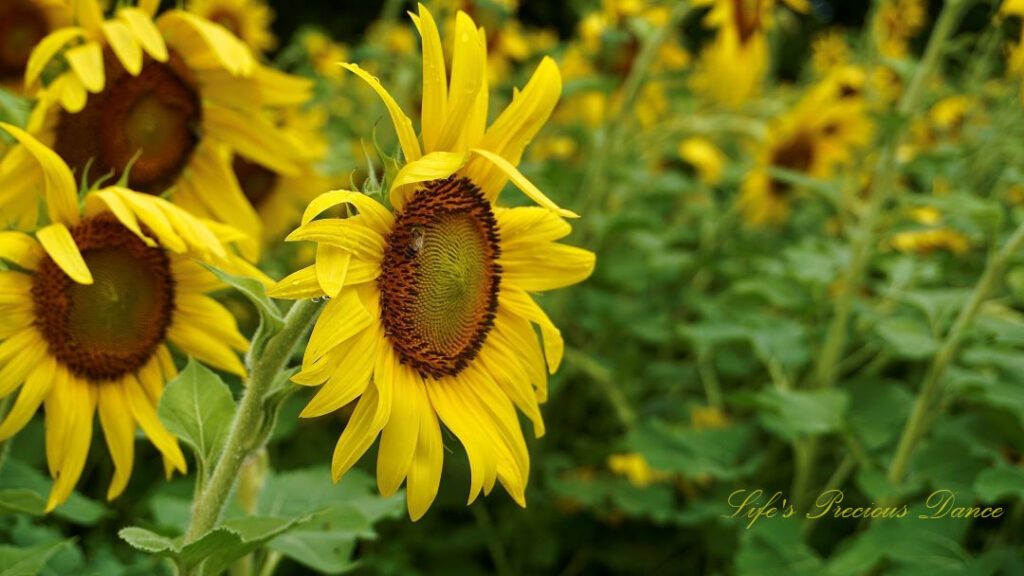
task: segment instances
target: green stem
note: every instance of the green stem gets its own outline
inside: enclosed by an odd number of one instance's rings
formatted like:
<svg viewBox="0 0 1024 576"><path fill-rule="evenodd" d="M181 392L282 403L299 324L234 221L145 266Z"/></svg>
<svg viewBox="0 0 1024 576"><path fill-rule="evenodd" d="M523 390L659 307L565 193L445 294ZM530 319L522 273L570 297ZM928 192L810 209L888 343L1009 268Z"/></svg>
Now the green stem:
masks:
<svg viewBox="0 0 1024 576"><path fill-rule="evenodd" d="M830 388L834 386L838 375L839 361L845 347L849 322L856 296L859 292L876 244L876 234L881 214L895 188L896 174L896 151L907 123L903 122L900 128L885 140L874 171L874 184L868 205L853 239L851 264L842 280L840 293L837 298L833 316L826 333L825 341L815 367L814 385L821 388ZM897 113L905 119L917 109L925 86L939 66L943 50L969 0L947 0L939 16L922 58L910 83L897 106ZM818 450L818 438L810 438L799 452L806 461L799 466L794 478L792 493L798 503L803 504L811 479Z"/></svg>
<svg viewBox="0 0 1024 576"><path fill-rule="evenodd" d="M632 427L636 419L636 415L625 396L615 383L613 374L610 370L585 354L576 350L567 348L564 355L566 361L580 369L595 381L604 393L615 412L617 418L624 428L628 429Z"/></svg>
<svg viewBox="0 0 1024 576"><path fill-rule="evenodd" d="M990 260L974 289L968 302L961 310L930 366L916 400L910 417L904 427L895 455L888 472L888 479L895 484L901 483L905 477L912 454L920 439L927 430L931 412L947 367L957 353L966 331L973 321L984 302L1000 278L1004 269L1012 257L1024 244L1024 222L1022 222L1008 240Z"/></svg>
<svg viewBox="0 0 1024 576"><path fill-rule="evenodd" d="M231 426L226 444L205 488L193 504L193 514L184 538L186 544L194 541L214 528L219 520L238 477L239 470L249 454L262 446L254 445L253 435L264 426L264 398L276 383L290 359L295 348L311 326L320 308L319 303L303 300L295 303L287 314L283 329L268 342L261 358L257 360L251 372L249 381Z"/></svg>
<svg viewBox="0 0 1024 576"><path fill-rule="evenodd" d="M497 532L489 513L483 503L471 507L472 512L485 540L490 556L495 568L495 573L499 576L510 576L513 572L506 552L500 537Z"/></svg>
<svg viewBox="0 0 1024 576"><path fill-rule="evenodd" d="M1 472L9 454L14 437L13 436L4 441L0 441L0 472ZM0 421L3 421L6 417L14 400L14 394L10 394L0 400Z"/></svg>

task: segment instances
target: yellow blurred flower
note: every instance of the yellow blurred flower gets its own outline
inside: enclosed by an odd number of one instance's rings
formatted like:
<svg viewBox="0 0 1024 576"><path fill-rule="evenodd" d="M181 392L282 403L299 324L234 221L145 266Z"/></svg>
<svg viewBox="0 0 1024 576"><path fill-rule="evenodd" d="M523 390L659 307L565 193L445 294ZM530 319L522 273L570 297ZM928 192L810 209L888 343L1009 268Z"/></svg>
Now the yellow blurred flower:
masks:
<svg viewBox="0 0 1024 576"><path fill-rule="evenodd" d="M644 488L656 483L660 483L668 480L672 477L669 473L653 469L642 454L636 453L625 453L621 454L614 454L608 457L608 466L611 471L619 475L625 476L631 484L639 488Z"/></svg>
<svg viewBox="0 0 1024 576"><path fill-rule="evenodd" d="M815 73L819 76L825 76L838 67L847 65L851 60L851 53L844 34L839 29L830 29L816 36L811 45L812 55L812 66Z"/></svg>
<svg viewBox="0 0 1024 576"><path fill-rule="evenodd" d="M690 165L694 167L701 181L711 185L716 184L720 181L726 158L719 148L707 139L694 137L687 139L680 143L678 150L678 156Z"/></svg>
<svg viewBox="0 0 1024 576"><path fill-rule="evenodd" d="M537 140L531 148L530 153L530 157L535 160L541 161L546 160L566 160L575 155L579 148L577 141L568 136L552 136Z"/></svg>
<svg viewBox="0 0 1024 576"><path fill-rule="evenodd" d="M277 40L271 31L271 25L275 16L273 11L264 0L189 0L186 10L225 27L251 48L256 54L263 54L277 47Z"/></svg>
<svg viewBox="0 0 1024 576"><path fill-rule="evenodd" d="M347 61L349 57L349 51L346 45L334 41L322 31L314 30L302 36L302 44L309 58L314 71L322 77L335 81L339 81L344 77L343 70L338 63Z"/></svg>
<svg viewBox="0 0 1024 576"><path fill-rule="evenodd" d="M927 15L925 3L921 0L882 0L872 23L872 32L876 46L883 56L891 58L901 58L907 56L909 41L919 33L925 24Z"/></svg>
<svg viewBox="0 0 1024 576"><path fill-rule="evenodd" d="M944 250L956 255L962 255L970 249L970 241L966 235L953 229L944 227L919 230L914 230L897 233L889 241L891 246L897 251L906 253L929 254L939 250Z"/></svg>
<svg viewBox="0 0 1024 576"><path fill-rule="evenodd" d="M719 407L709 406L693 405L690 409L691 427L696 430L719 429L728 427L731 421L727 414Z"/></svg>

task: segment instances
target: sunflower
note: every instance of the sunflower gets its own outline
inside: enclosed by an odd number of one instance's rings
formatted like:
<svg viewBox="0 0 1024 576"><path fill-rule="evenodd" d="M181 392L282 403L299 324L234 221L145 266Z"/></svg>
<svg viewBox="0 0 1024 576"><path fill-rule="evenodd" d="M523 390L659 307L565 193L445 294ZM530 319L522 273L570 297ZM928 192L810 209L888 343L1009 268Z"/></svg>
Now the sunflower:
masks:
<svg viewBox="0 0 1024 576"><path fill-rule="evenodd" d="M0 86L13 88L20 86L31 52L40 41L50 33L71 23L70 3L66 0L4 0L0 5Z"/></svg>
<svg viewBox="0 0 1024 576"><path fill-rule="evenodd" d="M153 21L154 2L119 9L113 18L105 21L96 0L76 2L76 16L81 26L62 29L45 38L32 56L26 72L26 86L38 92L39 102L28 125L30 132L56 151L78 174L86 174L90 185L105 177L119 178L128 170L128 188L158 196L169 191L173 202L189 206L196 214L232 225L253 238L260 238L260 219L235 180L223 148L233 149L274 172L300 176L299 151L262 112L267 108L302 104L310 96L310 83L260 66L245 45L219 25L187 12L172 9ZM51 64L66 69L44 87L40 87L42 70ZM243 245L249 258L255 258L258 248L254 240ZM34 207L20 219L34 225ZM14 162L27 157L16 154Z"/></svg>
<svg viewBox="0 0 1024 576"><path fill-rule="evenodd" d="M488 90L485 37L468 15L459 12L456 20L453 64L449 81L439 35L433 16L421 5L414 21L422 36L423 61L422 144L410 121L379 82L355 64L342 65L370 85L384 101L393 122L406 163L397 173L389 191L393 211L366 195L347 191L329 192L312 201L289 240L317 242L316 263L285 278L269 293L279 298L331 297L311 335L296 383L323 386L303 411L304 418L324 415L358 401L335 449L332 472L337 481L381 435L376 477L382 494L392 494L406 480L409 515L420 519L437 495L443 457L439 419L465 446L471 469L470 502L500 482L515 501L524 506L529 457L515 408L531 419L537 437L545 431L538 404L546 399L547 374L559 368L563 347L561 334L529 294L561 288L581 281L591 274L596 257L589 251L556 243L572 231L565 219L576 214L559 208L515 168L525 148L547 120L561 92L558 67L547 57L490 127L486 127ZM502 208L494 203L509 180L541 206ZM348 218L315 218L338 204L359 212ZM539 325L543 346L532 325Z"/></svg>
<svg viewBox="0 0 1024 576"><path fill-rule="evenodd" d="M277 47L277 40L271 31L271 25L275 16L273 11L264 0L190 0L185 7L188 11L224 27L250 47L254 53L262 55Z"/></svg>
<svg viewBox="0 0 1024 576"><path fill-rule="evenodd" d="M0 272L0 397L21 390L0 427L0 439L7 439L25 426L42 403L45 409L46 452L50 473L55 479L47 506L49 511L66 501L82 473L91 441L94 412L98 414L115 469L106 497L114 499L126 488L133 467L135 428L140 427L162 455L166 473L186 472L186 462L176 440L158 421L156 411L165 382L176 374L168 343L219 369L245 376L238 354L249 347L230 313L203 293L217 287L216 279L192 259L240 272L249 270L227 251L225 242L238 236L222 226L212 228L165 200L114 186L87 193L81 213L72 171L54 152L14 126L0 124L19 141L42 174L51 224L30 235L19 231L0 232L0 257L14 266Z"/></svg>
<svg viewBox="0 0 1024 576"><path fill-rule="evenodd" d="M301 173L297 176L275 172L240 154L234 154L232 160L233 171L244 194L259 215L262 225L265 243L279 242L293 225L299 221L303 207L322 192L330 188L328 178L319 172L315 165L326 157L328 144L322 133L322 129L327 119L322 109L299 110L287 109L278 111L278 124L284 137L292 140L296 148L303 150L300 162Z"/></svg>
<svg viewBox="0 0 1024 576"><path fill-rule="evenodd" d="M725 155L715 144L704 138L698 137L691 137L680 143L677 153L679 158L688 164L696 173L700 181L710 185L714 185L720 182L726 161Z"/></svg>
<svg viewBox="0 0 1024 576"><path fill-rule="evenodd" d="M843 32L838 29L830 29L819 34L813 39L811 47L812 53L812 67L815 74L819 76L824 76L837 67L848 65L852 58L851 51Z"/></svg>
<svg viewBox="0 0 1024 576"><path fill-rule="evenodd" d="M715 39L701 53L698 68L692 79L693 89L707 98L728 106L738 106L759 93L764 77L767 72L769 53L766 34L772 23L772 15L775 5L775 0L701 0L693 4L713 6L705 19L706 26L718 30ZM793 9L804 13L810 10L805 0L783 0Z"/></svg>
<svg viewBox="0 0 1024 576"><path fill-rule="evenodd" d="M888 58L905 58L909 51L909 42L919 33L926 23L927 13L927 5L921 0L883 0L877 10L872 22L872 35L880 54Z"/></svg>
<svg viewBox="0 0 1024 576"><path fill-rule="evenodd" d="M866 105L858 90L849 90L842 78L830 77L809 90L806 96L791 110L775 121L770 129L768 138L756 155L756 164L742 184L739 204L748 222L755 227L782 223L788 218L795 190L791 181L782 179L772 173L776 169L814 178L829 178L837 167L851 164L859 151L870 142L873 126L866 111Z"/></svg>

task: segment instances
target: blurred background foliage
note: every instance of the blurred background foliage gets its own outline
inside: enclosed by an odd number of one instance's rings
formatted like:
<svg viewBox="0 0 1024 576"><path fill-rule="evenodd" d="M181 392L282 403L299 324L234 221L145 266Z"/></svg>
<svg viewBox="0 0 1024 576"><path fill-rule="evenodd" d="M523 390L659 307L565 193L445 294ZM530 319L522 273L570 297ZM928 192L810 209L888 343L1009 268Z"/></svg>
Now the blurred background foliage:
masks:
<svg viewBox="0 0 1024 576"><path fill-rule="evenodd" d="M565 80L563 101L521 167L551 198L583 215L570 241L598 253L598 269L587 283L542 299L567 341L566 362L551 383L546 437L530 441L532 472L525 511L500 492L465 507L468 466L459 453L447 459L441 493L426 518L410 524L400 500L380 501L368 473L357 470L332 489L325 467L343 421L338 416L299 421L303 393L286 402L267 453L247 468L263 489L248 506L290 505L299 513L330 505L338 514L270 546L280 574L351 571L366 575L449 574L1011 575L1024 573L1024 260L1019 244L1024 210L1024 119L1018 66L1021 20L996 2L966 1L918 94L907 97L944 3L940 0L762 2L767 70L744 95L742 78L725 83L729 98L714 97L714 81L758 67L738 56L719 68L705 63L716 36L707 7L625 0L559 2L476 0L430 3L442 15L463 7L489 32L493 99L506 102L545 53L558 58ZM266 56L284 70L314 77L330 152L322 168L339 186L361 185L380 150L392 149L394 139L372 94L335 66L338 60L356 61L382 78L407 110L418 109L419 46L403 2L275 1L273 31L280 44ZM112 535L129 522L173 532L187 520L190 480L161 481L157 453L142 452L128 493L110 505L76 495L52 523L0 510L0 526L13 543L46 551L46 573L152 574L167 568L152 558L135 554ZM778 491L802 513L825 488L842 489L852 507L909 502L911 513L902 520L771 518L754 523L730 516L729 497L736 489ZM0 486L14 491L42 484L42 429L37 421L15 444ZM1002 518L917 520L929 492L955 490L958 504L1003 507ZM112 473L106 458L92 458L80 491L99 495ZM278 250L266 266L280 275L305 256L293 246ZM0 568L14 565L16 553L0 546ZM835 160L817 167L802 146ZM813 143L800 140L807 125L817 126ZM914 428L908 453L899 453L908 428ZM832 87L842 93L819 101L819 93ZM362 465L372 471L373 450ZM74 544L47 544L71 536Z"/></svg>

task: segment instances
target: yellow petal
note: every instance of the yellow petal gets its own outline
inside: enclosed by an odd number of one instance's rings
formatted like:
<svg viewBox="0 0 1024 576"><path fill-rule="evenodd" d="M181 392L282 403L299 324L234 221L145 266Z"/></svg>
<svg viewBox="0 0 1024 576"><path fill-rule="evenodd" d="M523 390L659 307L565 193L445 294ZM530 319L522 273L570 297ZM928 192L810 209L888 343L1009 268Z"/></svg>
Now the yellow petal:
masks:
<svg viewBox="0 0 1024 576"><path fill-rule="evenodd" d="M561 94L561 77L556 63L552 59L545 57L524 89L515 95L512 102L498 117L486 132L478 147L499 155L514 165L518 165L526 147L548 120ZM507 178L502 171L480 158L471 161L466 172L483 190L486 196L493 201L505 186Z"/></svg>
<svg viewBox="0 0 1024 576"><path fill-rule="evenodd" d="M204 107L204 128L210 138L227 145L243 156L273 171L286 176L300 176L302 171L296 160L297 152L288 147L287 140L282 137L279 129L265 119L248 115L222 106L206 103Z"/></svg>
<svg viewBox="0 0 1024 576"><path fill-rule="evenodd" d="M51 220L55 222L61 222L71 225L77 224L80 218L77 192L73 175L66 163L52 150L24 131L12 125L0 122L0 128L10 133L39 164L44 174L45 194Z"/></svg>
<svg viewBox="0 0 1024 576"><path fill-rule="evenodd" d="M34 415L49 392L54 381L56 366L56 360L50 356L46 356L29 374L17 398L0 427L0 441L6 440L22 429Z"/></svg>
<svg viewBox="0 0 1024 576"><path fill-rule="evenodd" d="M422 38L422 56L423 98L421 119L424 150L427 154L436 150L436 144L446 118L447 100L447 77L445 59L437 26L432 16L425 6L418 4L419 16L411 15Z"/></svg>
<svg viewBox="0 0 1024 576"><path fill-rule="evenodd" d="M406 161L411 162L419 159L421 155L420 146L410 119L404 114L399 106L377 79L355 64L345 63L340 65L355 74L367 83L375 91L385 104L395 128Z"/></svg>
<svg viewBox="0 0 1024 576"><path fill-rule="evenodd" d="M489 87L488 82L488 70L486 66L486 53L487 39L483 28L478 28L477 33L479 38L478 43L482 48L483 54L483 70L481 74L481 88L477 91L477 96L466 118L464 127L455 147L460 150L467 150L479 144L484 134L488 118Z"/></svg>
<svg viewBox="0 0 1024 576"><path fill-rule="evenodd" d="M486 73L486 59L485 46L481 44L477 29L471 18L460 10L456 16L454 50L447 114L435 146L435 150L455 150L456 145L468 125L467 120L475 105L480 91L484 86L484 77ZM476 145L476 141L469 144Z"/></svg>
<svg viewBox="0 0 1024 576"><path fill-rule="evenodd" d="M124 378L124 391L127 404L132 416L153 444L172 464L175 469L182 473L186 472L187 468L184 456L175 438L162 424L157 417L156 406L148 397L138 380L133 375L129 375ZM167 469L168 477L171 471Z"/></svg>
<svg viewBox="0 0 1024 576"><path fill-rule="evenodd" d="M86 104L88 95L85 87L81 80L76 74L70 73L61 76L53 84L51 89L58 91L61 104L66 111L73 114L77 114L83 110Z"/></svg>
<svg viewBox="0 0 1024 576"><path fill-rule="evenodd" d="M435 499L439 487L443 463L443 445L437 417L430 402L425 400L419 404L420 414L416 448L408 473L407 484L407 506L411 520L415 521L422 517Z"/></svg>
<svg viewBox="0 0 1024 576"><path fill-rule="evenodd" d="M102 49L98 42L89 42L67 50L65 56L72 69L89 92L98 93L103 91L105 83Z"/></svg>
<svg viewBox="0 0 1024 576"><path fill-rule="evenodd" d="M328 244L349 251L362 258L378 261L382 258L385 245L384 237L362 223L361 215L343 220L338 219L316 220L298 228L286 237L286 241L309 241Z"/></svg>
<svg viewBox="0 0 1024 576"><path fill-rule="evenodd" d="M158 246L155 241L143 233L136 217L131 208L120 195L116 193L116 188L108 188L89 193L85 200L86 214L91 217L109 210L117 219L120 223L131 231L147 245L151 247Z"/></svg>
<svg viewBox="0 0 1024 576"><path fill-rule="evenodd" d="M38 240L51 259L76 283L88 285L93 283L93 278L68 228L64 224L56 223L41 229L36 233Z"/></svg>
<svg viewBox="0 0 1024 576"><path fill-rule="evenodd" d="M370 380L377 355L377 346L380 341L379 332L372 327L365 330L346 344L338 347L329 354L331 358L323 363L329 370L331 365L337 367L330 374L327 381L301 413L300 417L307 418L318 417L337 410L346 405L364 392ZM317 369L317 363L313 362L308 371L306 366L293 380L297 382L323 382L322 377L323 371Z"/></svg>
<svg viewBox="0 0 1024 576"><path fill-rule="evenodd" d="M157 23L158 28L172 45L201 45L206 47L217 59L222 66L234 74L242 76L251 76L256 63L249 48L226 29L196 15L180 10L171 10L162 14Z"/></svg>
<svg viewBox="0 0 1024 576"><path fill-rule="evenodd" d="M564 342L559 329L552 322L547 315L528 293L514 287L504 287L499 295L499 305L501 309L505 309L518 316L540 326L544 344L544 351L550 373L554 374L559 368L564 351Z"/></svg>
<svg viewBox="0 0 1024 576"><path fill-rule="evenodd" d="M393 495L401 485L407 474L413 459L420 427L419 422L422 412L421 405L427 403L423 379L407 366L398 363L396 358L393 399L391 413L387 424L382 431L377 463L377 480L380 493L386 497Z"/></svg>
<svg viewBox="0 0 1024 576"><path fill-rule="evenodd" d="M316 323L308 342L302 364L306 365L362 331L371 324L372 319L360 301L355 290L349 289L341 292L338 297L328 302Z"/></svg>
<svg viewBox="0 0 1024 576"><path fill-rule="evenodd" d="M11 231L0 231L0 259L13 263L20 267L31 270L35 270L44 253L40 245L30 236L21 232Z"/></svg>
<svg viewBox="0 0 1024 576"><path fill-rule="evenodd" d="M502 390L513 402L533 423L536 437L540 439L545 433L545 428L537 399L529 377L519 362L510 362L504 359L509 358L503 350L501 344L495 343L494 339L488 338L480 352L478 358L487 373L491 375Z"/></svg>
<svg viewBox="0 0 1024 576"><path fill-rule="evenodd" d="M36 327L31 327L17 333L0 343L0 397L6 396L23 383L31 371L45 356L48 352L48 345L39 337Z"/></svg>
<svg viewBox="0 0 1024 576"><path fill-rule="evenodd" d="M167 336L169 340L188 354L204 363L233 374L245 377L247 372L236 352L227 344L205 331L182 322L174 322L168 331Z"/></svg>
<svg viewBox="0 0 1024 576"><path fill-rule="evenodd" d="M26 65L25 78L25 88L30 88L35 85L43 71L59 52L70 42L85 36L85 32L82 28L74 27L69 27L54 31L39 42L33 50Z"/></svg>
<svg viewBox="0 0 1024 576"><path fill-rule="evenodd" d="M98 37L101 33L101 25L104 19L101 8L96 0L71 0L71 4L75 19L84 28L94 37Z"/></svg>
<svg viewBox="0 0 1024 576"><path fill-rule="evenodd" d="M117 17L125 23L143 49L156 61L165 62L170 58L164 38L147 11L138 8L126 7L118 10Z"/></svg>
<svg viewBox="0 0 1024 576"><path fill-rule="evenodd" d="M178 293L175 298L175 322L180 322L204 331L229 347L240 352L248 349L249 343L239 330L234 316L221 304L212 298L203 294L185 293Z"/></svg>
<svg viewBox="0 0 1024 576"><path fill-rule="evenodd" d="M279 299L293 299L291 300L318 298L324 295L317 276L316 265L311 265L293 273L279 281L266 292L269 297Z"/></svg>
<svg viewBox="0 0 1024 576"><path fill-rule="evenodd" d="M101 425L109 452L114 463L114 473L107 494L107 499L112 500L121 494L127 485L133 469L135 425L123 387L120 383L108 383L98 386L98 412Z"/></svg>
<svg viewBox="0 0 1024 576"><path fill-rule="evenodd" d="M326 295L332 298L337 297L345 283L348 267L352 258L352 254L339 248L325 244L318 244L316 251L316 269L318 282Z"/></svg>
<svg viewBox="0 0 1024 576"><path fill-rule="evenodd" d="M438 151L427 154L415 161L408 163L400 169L391 187L391 196L392 204L397 207L402 207L412 194L412 184L447 178L460 169L466 162L469 156L465 153Z"/></svg>
<svg viewBox="0 0 1024 576"><path fill-rule="evenodd" d="M376 439L382 427L375 424L375 417L378 407L378 394L372 385L366 391L360 399L341 435L335 449L332 461L332 476L335 482L339 481L344 474L354 465Z"/></svg>
<svg viewBox="0 0 1024 576"><path fill-rule="evenodd" d="M143 59L142 48L135 36L124 22L117 20L107 20L102 26L104 34L108 44L124 68L133 76L138 76L142 69Z"/></svg>
<svg viewBox="0 0 1024 576"><path fill-rule="evenodd" d="M217 190L216 194L202 193L197 195L214 218L238 228L248 236L239 246L246 257L254 261L259 258L259 244L256 240L262 236L262 225L258 214L241 189L231 166L229 158L212 146L204 144L196 150L189 165L192 176L188 181L199 191Z"/></svg>
<svg viewBox="0 0 1024 576"><path fill-rule="evenodd" d="M459 440L465 448L470 463L471 481L468 503L472 503L486 484L493 484L497 465L495 455L488 445L488 441L476 420L467 412L465 407L455 395L453 389L462 384L453 378L426 382L426 389L431 403L440 419L445 425Z"/></svg>
<svg viewBox="0 0 1024 576"><path fill-rule="evenodd" d="M307 224L325 211L340 204L350 204L355 207L366 222L382 235L388 234L393 226L394 218L390 211L380 203L363 193L344 190L335 190L320 195L311 201L304 212L301 222L302 226Z"/></svg>
<svg viewBox="0 0 1024 576"><path fill-rule="evenodd" d="M502 253L498 260L502 268L502 281L529 292L541 292L566 287L583 281L592 274L595 263L595 253L579 248L560 244L551 244L541 250L537 250L531 253L524 251L517 251L513 253Z"/></svg>
<svg viewBox="0 0 1024 576"><path fill-rule="evenodd" d="M92 385L69 375L57 377L54 383L55 389L47 397L45 409L48 435L50 431L49 420L56 418L61 418L60 428L63 433L57 437L60 447L48 451L48 455L55 454L60 456L59 461L50 463L51 471L56 478L51 491L46 508L48 512L65 502L72 492L83 470L88 454L91 441L97 392ZM53 401L60 405L60 409L50 410ZM48 449L50 445L48 437Z"/></svg>
<svg viewBox="0 0 1024 576"><path fill-rule="evenodd" d="M532 200L541 206L553 211L562 217L571 218L576 218L580 216L569 210L561 209L533 184L514 166L501 156L482 149L474 149L473 152L489 161L502 172L525 194Z"/></svg>
<svg viewBox="0 0 1024 576"><path fill-rule="evenodd" d="M513 248L533 249L536 245L556 241L569 235L572 229L568 222L549 210L535 206L498 209L495 215L498 223L503 251Z"/></svg>

